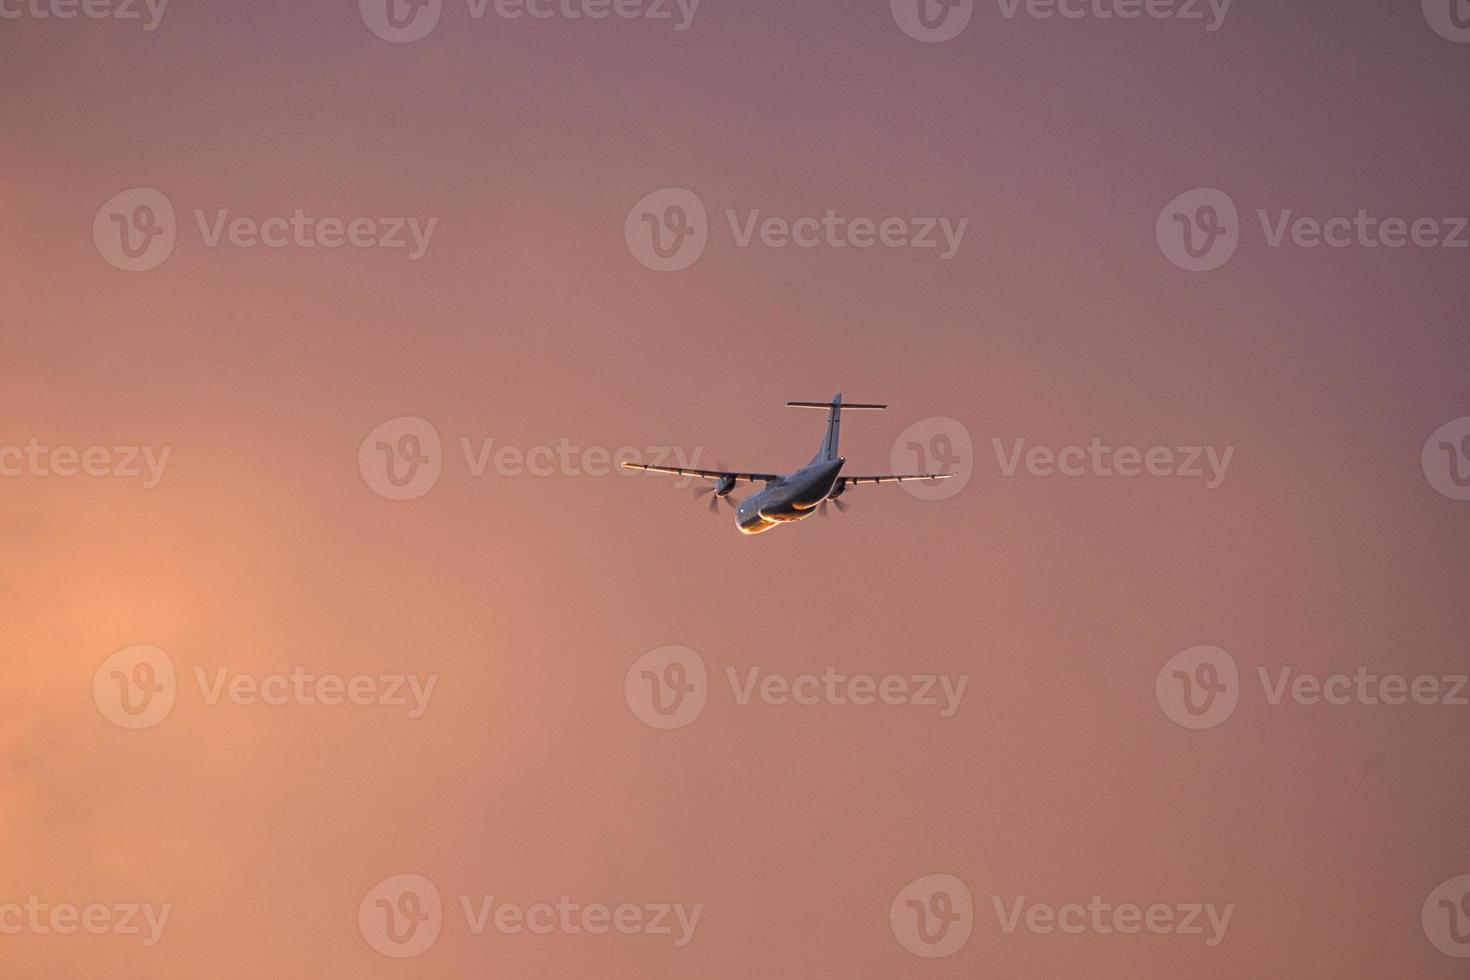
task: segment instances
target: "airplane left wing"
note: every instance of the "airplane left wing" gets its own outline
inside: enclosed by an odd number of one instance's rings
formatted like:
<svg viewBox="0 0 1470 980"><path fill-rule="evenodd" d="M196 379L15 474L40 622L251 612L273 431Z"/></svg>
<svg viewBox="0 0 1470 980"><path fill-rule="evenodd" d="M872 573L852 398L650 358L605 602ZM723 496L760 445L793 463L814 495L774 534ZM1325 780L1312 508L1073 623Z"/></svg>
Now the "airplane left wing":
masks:
<svg viewBox="0 0 1470 980"><path fill-rule="evenodd" d="M736 481L755 482L767 482L778 478L776 474L754 473L658 466L627 462L621 462L621 466L629 469L656 473L695 477L712 480L732 478Z"/></svg>

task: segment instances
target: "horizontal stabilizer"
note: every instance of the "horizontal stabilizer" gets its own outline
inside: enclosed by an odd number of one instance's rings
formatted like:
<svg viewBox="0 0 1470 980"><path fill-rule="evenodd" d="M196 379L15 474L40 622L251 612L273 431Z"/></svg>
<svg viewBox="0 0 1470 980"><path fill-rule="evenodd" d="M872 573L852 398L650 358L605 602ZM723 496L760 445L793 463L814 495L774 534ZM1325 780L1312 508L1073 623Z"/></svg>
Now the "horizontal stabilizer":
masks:
<svg viewBox="0 0 1470 980"><path fill-rule="evenodd" d="M785 405L789 407L829 410L835 407L845 410L885 410L888 405L838 402L789 401Z"/></svg>

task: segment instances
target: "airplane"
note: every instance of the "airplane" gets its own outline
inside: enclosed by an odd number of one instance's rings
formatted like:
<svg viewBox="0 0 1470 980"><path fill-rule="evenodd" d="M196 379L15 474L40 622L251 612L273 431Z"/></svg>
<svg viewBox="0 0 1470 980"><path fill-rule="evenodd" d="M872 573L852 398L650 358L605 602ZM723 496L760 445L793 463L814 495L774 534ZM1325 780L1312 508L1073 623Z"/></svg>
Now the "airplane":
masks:
<svg viewBox="0 0 1470 980"><path fill-rule="evenodd" d="M722 499L729 505L729 497L738 482L763 482L766 486L747 498L736 507L736 525L741 534L752 535L762 533L784 524L796 522L819 512L826 517L826 505L829 500L842 512L847 508L839 499L849 486L951 478L954 474L896 474L872 476L842 476L841 472L846 460L838 454L841 413L845 411L874 411L887 409L887 405L844 403L839 392L830 402L788 401L787 408L826 409L829 413L824 438L816 454L808 464L789 474L697 469L622 462L624 468L656 473L695 477L715 481L710 505L713 513Z"/></svg>

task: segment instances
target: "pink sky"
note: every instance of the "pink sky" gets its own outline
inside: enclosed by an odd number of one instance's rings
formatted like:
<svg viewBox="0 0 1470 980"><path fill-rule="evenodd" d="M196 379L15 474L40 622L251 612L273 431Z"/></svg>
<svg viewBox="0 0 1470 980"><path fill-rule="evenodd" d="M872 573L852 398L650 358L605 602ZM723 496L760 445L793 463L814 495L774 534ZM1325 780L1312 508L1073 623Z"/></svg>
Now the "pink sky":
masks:
<svg viewBox="0 0 1470 980"><path fill-rule="evenodd" d="M1470 433L1465 288L1470 250L1450 246L1470 204L1464 105L1470 46L1437 33L1418 4L1237 3L1204 19L1047 19L982 1L959 36L933 44L907 36L883 0L799 5L705 0L681 19L507 18L448 0L427 36L401 44L376 37L355 4L173 2L157 20L39 18L28 4L0 23L0 267L4 267L0 474L9 519L0 569L0 829L0 975L21 978L487 977L1452 977L1464 971L1434 928L1470 866L1463 830L1470 707L1444 702L1466 662L1469 507L1420 456ZM852 489L849 512L747 539L672 479L600 473L621 446L754 470L794 469L816 450L822 417L781 407L833 394L892 407L845 420L847 472L886 473L939 432L969 440L957 493L937 501L890 486ZM1231 908L1223 935L1045 931L1006 923L1012 908L1061 909L1093 898L1117 905ZM1170 200L1199 187L1223 190L1237 210L1235 253L1211 272L1178 269L1155 233ZM836 217L965 231L956 248L741 245L742 225ZM623 233L640 198L686 188L705 210L703 255L678 272L646 269ZM1209 644L1238 666L1234 711L1201 731L1175 723L1154 682L1172 656ZM913 955L902 941L906 885L932 874L960 879L974 904L969 940L939 959ZM363 440L398 417L422 418L440 438L437 481L413 500L387 500ZM441 901L437 940L401 959L375 948L376 886L401 874L431 882ZM635 661L674 645L704 664L703 711L680 728L646 725ZM175 668L171 711L136 731L108 719L112 655L156 646ZM1436 678L1436 704L1271 702L1280 673ZM1271 245L1279 221L1371 218L1433 219L1441 247ZM489 897L525 911L542 902L640 909L637 934L517 930L465 916ZM1202 475L1049 474L1025 457L1092 442L1167 452L1172 474L1198 449ZM28 920L29 898L53 906L168 906L160 935L59 935ZM138 188L156 189L172 210L173 250L149 271L125 272L111 214L133 222ZM865 704L799 677L905 678L904 704ZM300 209L315 247L237 244ZM330 247L329 218L378 241L400 223L406 247ZM815 704L769 703L782 683L814 693ZM700 912L683 945L673 907ZM672 934L643 929L666 903ZM248 703L262 682L286 703ZM942 681L964 689L946 717ZM938 704L912 703L929 676Z"/></svg>

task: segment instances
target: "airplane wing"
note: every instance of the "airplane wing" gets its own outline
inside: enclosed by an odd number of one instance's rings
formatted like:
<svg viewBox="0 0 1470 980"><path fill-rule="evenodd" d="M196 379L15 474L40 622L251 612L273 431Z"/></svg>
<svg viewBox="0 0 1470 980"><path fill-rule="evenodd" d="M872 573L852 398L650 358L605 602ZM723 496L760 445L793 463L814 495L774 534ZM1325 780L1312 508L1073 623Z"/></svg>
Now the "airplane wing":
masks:
<svg viewBox="0 0 1470 980"><path fill-rule="evenodd" d="M754 482L767 482L778 478L777 474L754 473L658 466L627 462L621 462L622 466L629 469L665 474L696 477L713 480L718 480L730 477L737 481Z"/></svg>
<svg viewBox="0 0 1470 980"><path fill-rule="evenodd" d="M841 478L848 485L894 483L924 480L937 480L951 478L957 474L949 473L947 474L895 474L871 476L845 476Z"/></svg>

